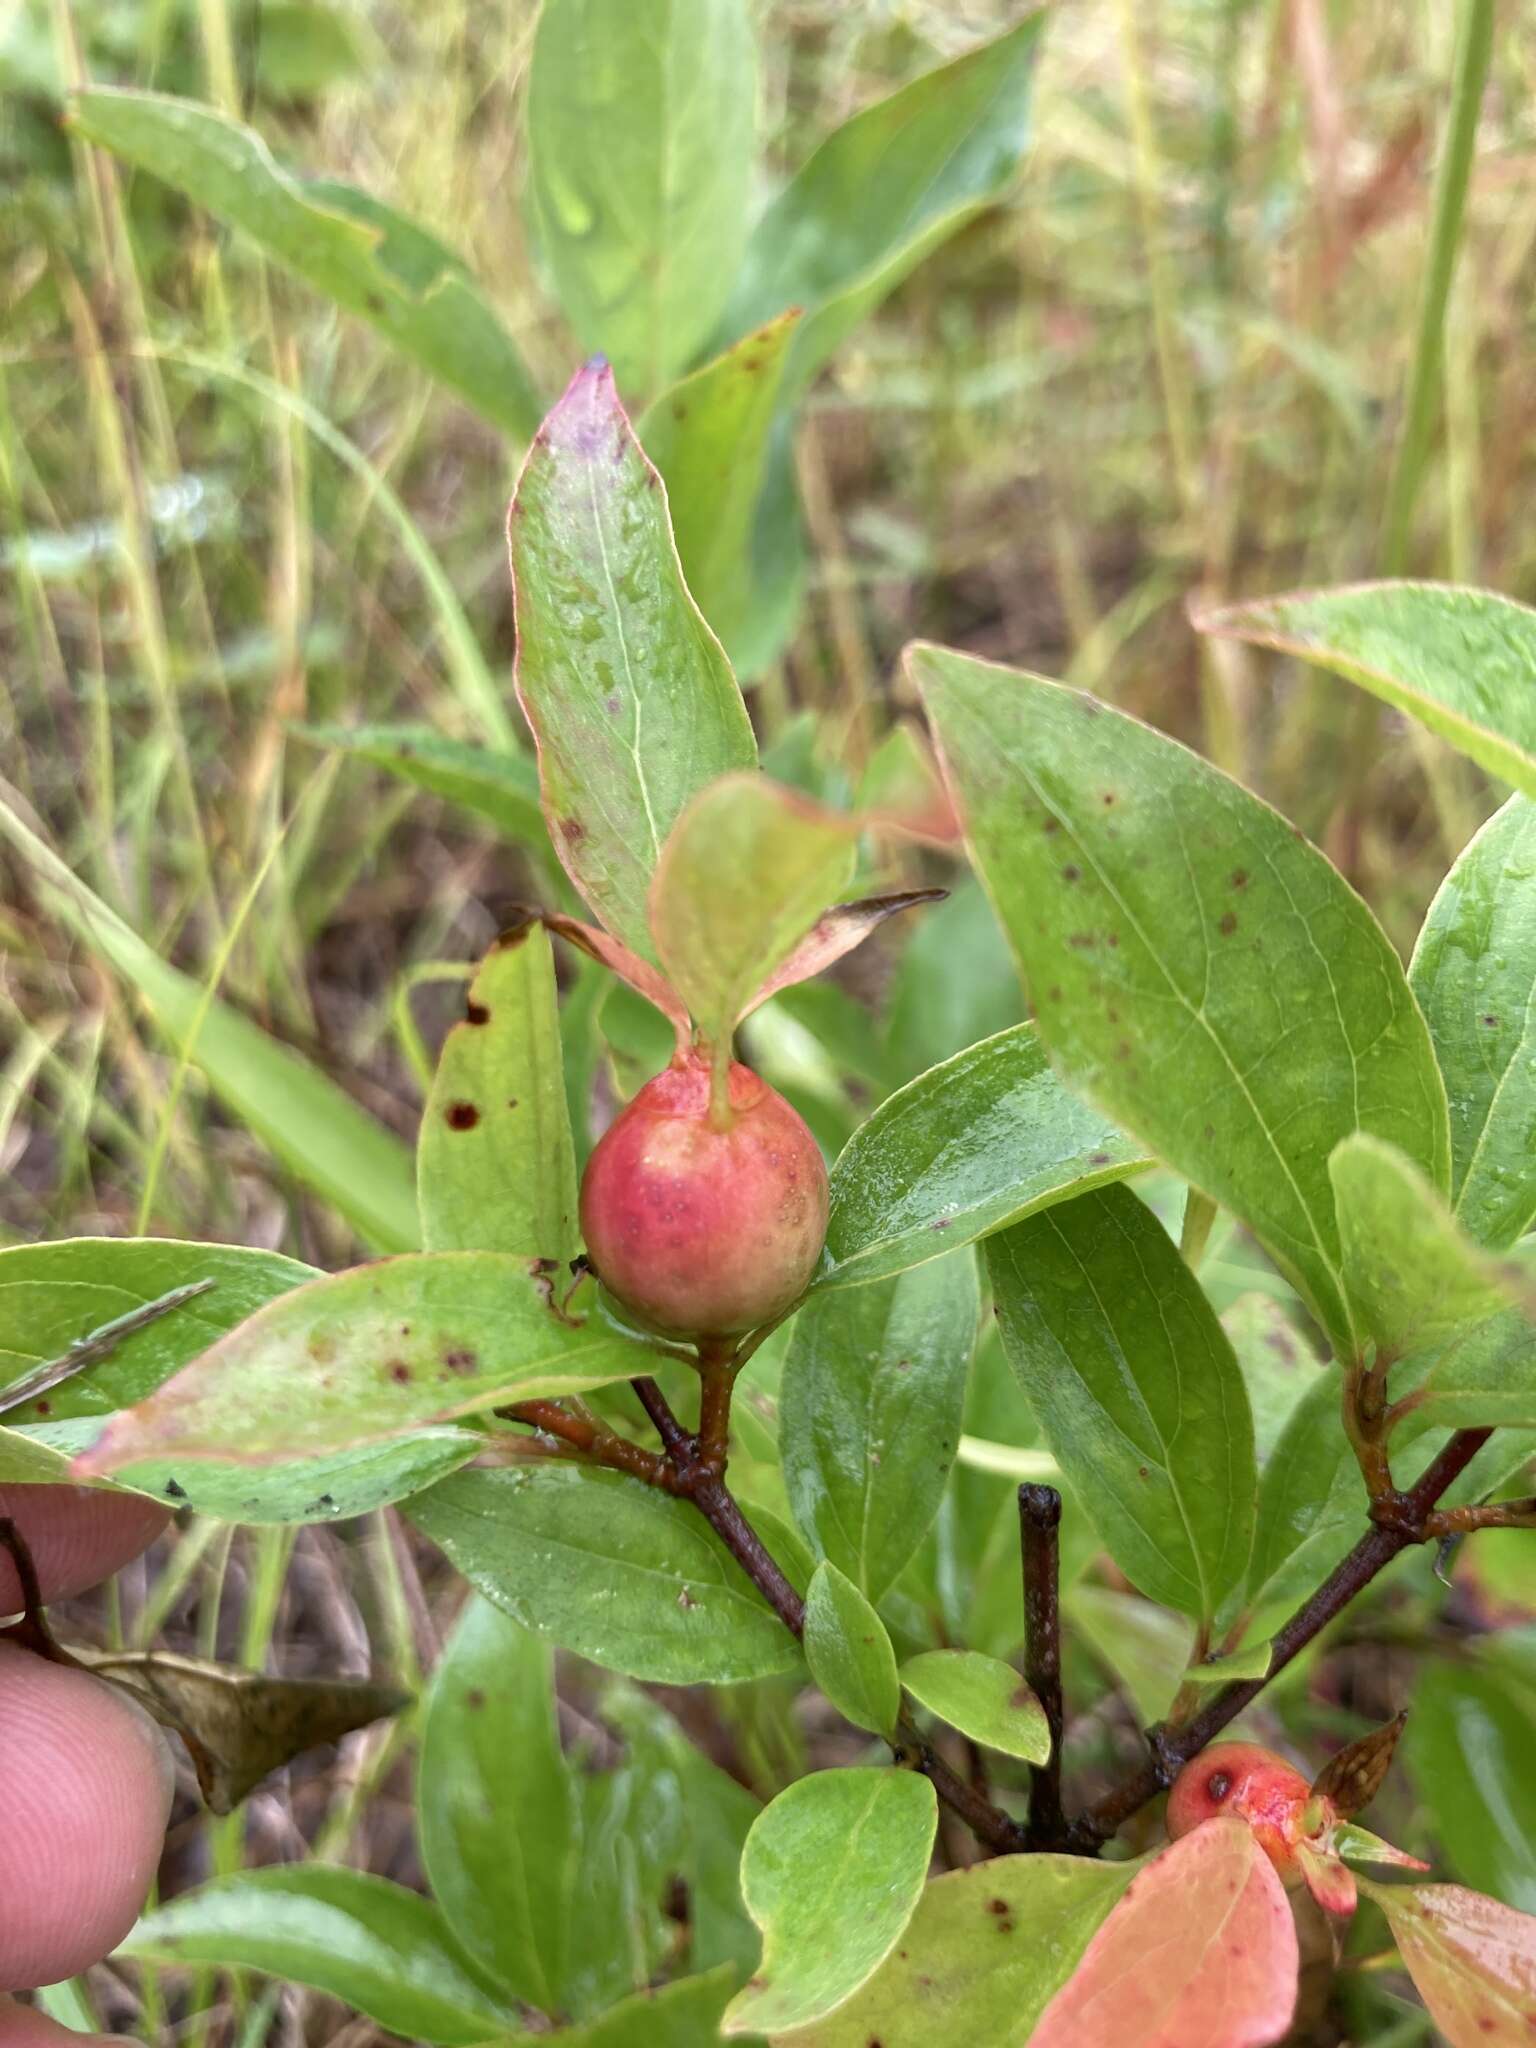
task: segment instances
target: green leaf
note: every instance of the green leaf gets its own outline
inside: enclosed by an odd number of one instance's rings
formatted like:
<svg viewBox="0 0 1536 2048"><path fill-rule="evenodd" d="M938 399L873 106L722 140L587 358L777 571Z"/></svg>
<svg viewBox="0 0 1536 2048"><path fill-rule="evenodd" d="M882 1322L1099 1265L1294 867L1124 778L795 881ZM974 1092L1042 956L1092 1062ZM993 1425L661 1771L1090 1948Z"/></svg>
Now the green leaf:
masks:
<svg viewBox="0 0 1536 2048"><path fill-rule="evenodd" d="M690 797L719 775L755 765L756 749L748 716L728 663L682 581L660 481L630 430L608 367L592 364L577 373L529 452L513 501L509 529L518 647L516 676L519 699L538 742L543 805L554 845L578 890L615 937L652 960L646 894L665 838Z"/></svg>
<svg viewBox="0 0 1536 2048"><path fill-rule="evenodd" d="M423 1720L417 1791L418 1833L428 1883L458 1942L491 1979L547 2013L561 2008L577 1849L576 1799L560 1742L554 1690L552 1650L487 1602L471 1597L437 1669Z"/></svg>
<svg viewBox="0 0 1536 2048"><path fill-rule="evenodd" d="M754 772L725 775L698 793L683 810L664 843L650 893L650 925L661 964L687 1006L704 1042L728 1049L731 1033L764 984L852 878L858 826Z"/></svg>
<svg viewBox="0 0 1536 2048"><path fill-rule="evenodd" d="M83 1472L113 1472L150 1457L279 1463L294 1456L387 1440L417 1428L512 1401L579 1393L644 1370L652 1356L593 1312L574 1318L559 1310L539 1262L500 1254L467 1252L411 1255L312 1281L250 1317L139 1405L118 1416L82 1462Z"/></svg>
<svg viewBox="0 0 1536 2048"><path fill-rule="evenodd" d="M733 1980L718 2000L720 2005L756 1962L761 1944L741 1897L739 1873L745 1839L761 1808L761 1802L707 1758L659 1702L626 1685L614 1686L602 1701L603 1719L618 1729L626 1746L625 1769L641 1784L647 1853L665 1883L676 1877L686 1886L688 1902L688 1965L695 1970L710 1970L722 1963L733 1965ZM666 1947L673 1947L676 1928L664 1928ZM754 1509L750 1519L767 1535Z"/></svg>
<svg viewBox="0 0 1536 2048"><path fill-rule="evenodd" d="M720 2019L737 1981L737 1971L724 1964L704 1974L690 1976L656 1988L639 1991L619 2002L587 2026L559 2030L545 2037L551 2048L718 2048Z"/></svg>
<svg viewBox="0 0 1536 2048"><path fill-rule="evenodd" d="M409 1503L407 1513L481 1593L528 1629L607 1668L659 1684L732 1683L792 1669L799 1660L795 1642L692 1505L617 1472L574 1465L465 1471Z"/></svg>
<svg viewBox="0 0 1536 2048"><path fill-rule="evenodd" d="M72 935L136 990L178 1052L187 1052L225 1103L278 1159L347 1218L371 1246L384 1251L407 1250L420 1242L409 1154L399 1140L368 1116L328 1077L160 957L0 800L0 835L19 852L49 909Z"/></svg>
<svg viewBox="0 0 1536 2048"><path fill-rule="evenodd" d="M1536 1912L1536 1788L1529 1765L1536 1752L1536 1693L1495 1669L1476 1669L1462 1662L1433 1661L1425 1667L1416 1688L1404 1741L1404 1754L1420 1797L1428 1807L1433 1830L1456 1876L1526 1912Z"/></svg>
<svg viewBox="0 0 1536 2048"><path fill-rule="evenodd" d="M145 1915L116 1953L122 1956L174 1965L210 1964L246 1968L313 1988L354 2007L405 2039L465 2047L519 2028L515 2007L500 2002L469 1973L455 1951L444 1916L433 1903L393 1883L349 1869L308 1862L257 1870L215 1880Z"/></svg>
<svg viewBox="0 0 1536 2048"><path fill-rule="evenodd" d="M1254 1426L1256 1458L1261 1470L1265 1467L1292 1413L1324 1370L1281 1305L1268 1295L1254 1291L1240 1295L1220 1318L1244 1376Z"/></svg>
<svg viewBox="0 0 1536 2048"><path fill-rule="evenodd" d="M550 938L541 925L528 924L502 938L486 957L469 988L465 1019L448 1032L423 1115L418 1151L418 1193L426 1250L516 1252L563 1263L575 1252L578 1237L576 1168L565 1097L557 991Z"/></svg>
<svg viewBox="0 0 1536 2048"><path fill-rule="evenodd" d="M507 840L539 849L548 843L539 804L537 773L529 759L447 738L426 725L324 725L292 727L295 737L360 758L489 821Z"/></svg>
<svg viewBox="0 0 1536 2048"><path fill-rule="evenodd" d="M541 246L563 309L585 348L607 353L624 387L652 393L697 352L719 317L742 257L754 150L756 103L756 54L743 0L544 0L534 42L527 103L531 203Z"/></svg>
<svg viewBox="0 0 1536 2048"><path fill-rule="evenodd" d="M1271 647L1325 667L1415 717L1493 774L1536 796L1536 612L1492 592L1430 583L1386 582L1295 594L1211 612L1195 620L1200 630Z"/></svg>
<svg viewBox="0 0 1536 2048"><path fill-rule="evenodd" d="M1034 1027L1025 1023L968 1048L891 1094L855 1133L831 1170L828 1260L815 1285L819 1289L858 1285L900 1272L1091 1188L1124 1177L1150 1164L1148 1155L1065 1089L1054 1075Z"/></svg>
<svg viewBox="0 0 1536 2048"><path fill-rule="evenodd" d="M438 1482L485 1449L484 1434L469 1428L438 1427L416 1431L408 1437L272 1466L198 1464L163 1458L132 1463L117 1475L119 1482L214 1519L247 1525L278 1525L340 1521L372 1512ZM99 1432L96 1424L82 1420L37 1426L36 1434L74 1456L86 1450Z"/></svg>
<svg viewBox="0 0 1536 2048"><path fill-rule="evenodd" d="M780 1449L788 1495L797 1521L818 1554L832 1560L872 1602L880 1599L915 1549L938 1508L959 1439L966 1378L975 1337L978 1303L975 1263L968 1251L963 1251L887 1281L810 1299L794 1326L780 1390Z"/></svg>
<svg viewBox="0 0 1536 2048"><path fill-rule="evenodd" d="M1053 1994L1066 1981L1096 1930L1130 1883L1137 1866L1041 1853L995 1858L947 1873L927 1884L897 1953L889 1957L856 1997L817 2026L780 2038L786 2048L891 2048L932 2048L939 2042L968 2048L1019 2048Z"/></svg>
<svg viewBox="0 0 1536 2048"><path fill-rule="evenodd" d="M1005 1350L1055 1455L1116 1563L1145 1595L1196 1618L1211 1618L1246 1572L1253 1536L1257 1481L1246 1389L1230 1345L1201 1289L1156 1217L1127 1190L1111 1186L1040 1214L987 1241L988 1263Z"/></svg>
<svg viewBox="0 0 1536 2048"><path fill-rule="evenodd" d="M889 1636L871 1604L836 1566L824 1560L815 1569L805 1601L803 1648L812 1679L832 1705L855 1726L889 1738L895 1729L901 1706L895 1656Z"/></svg>
<svg viewBox="0 0 1536 2048"><path fill-rule="evenodd" d="M1043 1765L1049 1756L1051 1744L1045 1713L1035 1695L1012 1667L995 1658L964 1650L936 1650L909 1659L901 1666L900 1681L914 1699L972 1740L1005 1754Z"/></svg>
<svg viewBox="0 0 1536 2048"><path fill-rule="evenodd" d="M1030 79L1043 16L1036 12L1005 34L928 73L847 121L826 138L756 223L723 326L730 336L741 335L793 304L809 309L794 345L785 396L801 391L851 330L928 254L1000 195L1013 179L1028 135Z"/></svg>
<svg viewBox="0 0 1536 2048"><path fill-rule="evenodd" d="M1330 1159L1343 1249L1346 1287L1365 1332L1393 1359L1461 1335L1503 1313L1510 1305L1519 1275L1505 1282L1497 1267L1464 1237L1443 1201L1399 1151L1360 1134L1341 1143Z"/></svg>
<svg viewBox="0 0 1536 2048"><path fill-rule="evenodd" d="M1180 1688L1193 1650L1194 1631L1186 1619L1133 1595L1086 1583L1071 1588L1063 1599L1069 1629L1086 1639L1113 1678L1128 1693L1139 1719L1147 1726L1164 1718Z"/></svg>
<svg viewBox="0 0 1536 2048"><path fill-rule="evenodd" d="M1444 1094L1426 1029L1386 935L1329 864L1275 812L1176 743L1073 689L921 645L909 652L978 869L1008 931L1035 1002L1042 1037L1069 1081L1194 1184L1248 1223L1313 1305L1336 1347L1350 1352L1359 1338L1344 1300L1328 1154L1356 1128L1398 1144L1441 1188L1448 1184L1449 1141Z"/></svg>
<svg viewBox="0 0 1536 2048"><path fill-rule="evenodd" d="M665 482L679 556L689 590L733 662L750 674L756 671L760 602L753 571L753 525L768 465L785 363L800 322L800 310L791 308L658 396L637 427L643 446Z"/></svg>
<svg viewBox="0 0 1536 2048"><path fill-rule="evenodd" d="M931 1783L918 1773L883 1769L819 1771L794 1783L765 1809L749 1834L741 1867L744 1897L765 1938L759 1971L727 2008L721 2033L781 2032L820 2019L837 2008L865 1983L899 1939L922 1893L936 1829L937 1804Z"/></svg>
<svg viewBox="0 0 1536 2048"><path fill-rule="evenodd" d="M1529 1167L1536 1150L1536 804L1516 795L1489 821L1462 852L1429 909L1409 970L1409 982L1425 1014L1450 1099L1453 1201L1459 1220L1471 1237L1497 1251L1514 1242L1536 1219L1536 1176Z"/></svg>
<svg viewBox="0 0 1536 2048"><path fill-rule="evenodd" d="M69 125L80 135L165 181L220 220L250 235L268 256L366 323L519 443L528 440L538 422L538 401L517 348L459 259L424 229L365 194L329 181L308 184L280 167L259 135L211 108L159 94L96 87L72 96Z"/></svg>
<svg viewBox="0 0 1536 2048"><path fill-rule="evenodd" d="M318 1277L314 1269L282 1255L240 1247L155 1238L117 1239L86 1237L0 1249L0 1402L8 1389L84 1342L141 1317L148 1308L193 1287L213 1283L111 1339L110 1349L41 1397L8 1413L10 1422L103 1416L147 1398L167 1378L256 1311Z"/></svg>
<svg viewBox="0 0 1536 2048"><path fill-rule="evenodd" d="M1384 1912L1403 1961L1438 2030L1458 2048L1523 2048L1530 2037L1530 2017L1536 2006L1536 1919L1480 1894L1452 1885L1388 1885L1361 1878L1358 1887Z"/></svg>

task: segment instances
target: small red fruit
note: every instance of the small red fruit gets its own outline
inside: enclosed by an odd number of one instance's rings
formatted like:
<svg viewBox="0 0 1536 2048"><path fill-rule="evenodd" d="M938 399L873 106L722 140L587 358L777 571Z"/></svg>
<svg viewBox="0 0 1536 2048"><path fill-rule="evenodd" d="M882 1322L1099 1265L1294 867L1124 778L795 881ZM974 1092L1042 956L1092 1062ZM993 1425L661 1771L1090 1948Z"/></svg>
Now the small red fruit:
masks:
<svg viewBox="0 0 1536 2048"><path fill-rule="evenodd" d="M693 1339L734 1335L756 1328L789 1308L809 1283L825 1240L829 1194L823 1156L805 1123L782 1097L749 1069L733 1062L728 1073L727 1108L712 1112L710 1063L698 1054L686 1054L645 1085L614 1121L590 1156L582 1182L579 1215L588 1252L605 1287L644 1325L662 1334Z"/></svg>
<svg viewBox="0 0 1536 2048"><path fill-rule="evenodd" d="M1327 1801L1316 1801L1307 1780L1278 1754L1255 1745L1232 1741L1207 1748L1182 1769L1169 1794L1166 1821L1170 1837L1179 1838L1210 1818L1225 1814L1244 1820L1284 1881L1292 1886L1303 1881L1296 1854L1297 1841L1318 1835L1335 1816Z"/></svg>

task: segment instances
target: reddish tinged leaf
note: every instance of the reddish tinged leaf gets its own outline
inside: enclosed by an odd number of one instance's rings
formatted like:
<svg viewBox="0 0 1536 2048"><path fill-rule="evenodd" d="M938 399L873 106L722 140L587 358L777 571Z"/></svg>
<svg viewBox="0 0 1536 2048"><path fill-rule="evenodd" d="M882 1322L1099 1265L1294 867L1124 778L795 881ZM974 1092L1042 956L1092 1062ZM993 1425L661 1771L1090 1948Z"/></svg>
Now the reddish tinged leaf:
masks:
<svg viewBox="0 0 1536 2048"><path fill-rule="evenodd" d="M1469 1889L1454 1885L1386 1886L1361 1879L1361 1886L1385 1913L1404 1962L1435 2023L1454 2048L1529 2048L1536 2035L1536 1919Z"/></svg>
<svg viewBox="0 0 1536 2048"><path fill-rule="evenodd" d="M1330 1800L1340 1817L1350 1820L1369 1805L1384 1782L1406 1722L1406 1711L1400 1711L1392 1720L1341 1750L1326 1764L1313 1783L1312 1795Z"/></svg>
<svg viewBox="0 0 1536 2048"><path fill-rule="evenodd" d="M758 989L740 1015L745 1016L781 990L815 976L858 945L887 917L912 907L941 900L949 893L940 887L888 894L837 905L827 910L772 975Z"/></svg>
<svg viewBox="0 0 1536 2048"><path fill-rule="evenodd" d="M687 1009L664 976L607 932L563 913L540 911L527 913L551 932L617 974L666 1017L676 1032L679 1050L686 1050L692 1037Z"/></svg>
<svg viewBox="0 0 1536 2048"><path fill-rule="evenodd" d="M1219 1818L1203 1824L1171 1846L1140 1872L1086 1949L1075 1973L1048 2006L1030 2040L1031 2048L1087 2048L1088 2043L1113 2043L1115 2048L1263 2048L1284 2038L1296 2003L1299 1953L1292 1913L1279 1878L1243 1822Z"/></svg>
<svg viewBox="0 0 1536 2048"><path fill-rule="evenodd" d="M1309 1891L1326 1913L1342 1918L1352 1917L1357 1905L1357 1887L1354 1875L1337 1856L1303 1838L1295 1846L1296 1861Z"/></svg>

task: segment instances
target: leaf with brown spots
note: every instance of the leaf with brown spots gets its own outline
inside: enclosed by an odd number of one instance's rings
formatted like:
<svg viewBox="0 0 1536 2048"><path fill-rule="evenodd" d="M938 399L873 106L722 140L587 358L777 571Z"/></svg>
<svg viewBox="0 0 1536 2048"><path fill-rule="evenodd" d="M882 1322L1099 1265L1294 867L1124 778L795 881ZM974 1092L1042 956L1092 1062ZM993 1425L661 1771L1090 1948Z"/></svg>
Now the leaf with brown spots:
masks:
<svg viewBox="0 0 1536 2048"><path fill-rule="evenodd" d="M498 943L484 959L470 986L465 1020L449 1030L423 1114L417 1157L418 1192L427 1251L496 1251L564 1261L576 1249L576 1171L565 1093L556 985L549 935L539 924L527 924Z"/></svg>
<svg viewBox="0 0 1536 2048"><path fill-rule="evenodd" d="M558 1315L548 1306L540 1276L528 1259L483 1251L409 1255L316 1280L283 1296L232 1330L135 1407L120 1412L74 1468L84 1475L110 1474L144 1459L277 1465L410 1434L422 1426L515 1401L583 1392L648 1369L651 1353L623 1336L595 1311Z"/></svg>
<svg viewBox="0 0 1536 2048"><path fill-rule="evenodd" d="M1536 1919L1476 1892L1454 1885L1403 1886L1380 1884L1361 1878L1360 1886L1386 1916L1405 1965L1438 2028L1454 2048L1529 2048L1536 2035Z"/></svg>
<svg viewBox="0 0 1536 2048"><path fill-rule="evenodd" d="M1366 1333L1345 1287L1328 1156L1357 1129L1400 1146L1435 1186L1449 1182L1449 1130L1444 1090L1426 1028L1389 940L1359 898L1288 822L1227 776L1150 727L1071 688L921 644L906 659L922 693L974 861L1006 929L1037 1007L1040 1031L1067 1082L1219 1204L1247 1223L1310 1302L1340 1353L1351 1353ZM1081 879L1064 882L1063 863L1077 865ZM1109 809L1099 799L1106 786L1120 793Z"/></svg>
<svg viewBox="0 0 1536 2048"><path fill-rule="evenodd" d="M1408 1715L1404 1709L1390 1721L1336 1753L1318 1775L1312 1787L1313 1794L1329 1799L1342 1818L1351 1819L1371 1803L1388 1773Z"/></svg>
<svg viewBox="0 0 1536 2048"><path fill-rule="evenodd" d="M1299 1958L1295 1927L1284 1887L1245 1823L1219 1817L1201 1824L1145 1866L1089 1944L1074 1974L1046 2009L1030 2040L1031 2048L1087 2048L1088 2043L1113 2043L1115 2048L1265 2048L1287 2034L1296 2004Z"/></svg>

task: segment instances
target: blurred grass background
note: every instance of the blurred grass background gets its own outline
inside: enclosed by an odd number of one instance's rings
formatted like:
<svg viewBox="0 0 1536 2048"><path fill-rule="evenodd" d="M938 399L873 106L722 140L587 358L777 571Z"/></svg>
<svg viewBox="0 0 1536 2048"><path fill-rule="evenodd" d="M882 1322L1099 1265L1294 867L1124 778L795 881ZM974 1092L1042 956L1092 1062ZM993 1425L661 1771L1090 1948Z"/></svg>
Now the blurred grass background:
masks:
<svg viewBox="0 0 1536 2048"><path fill-rule="evenodd" d="M320 1064L402 1138L414 1132L428 1050L459 997L453 981L531 884L523 859L447 805L293 736L299 722L417 720L466 734L438 606L400 544L409 521L461 600L495 674L510 676L511 624L502 524L518 452L352 322L161 186L72 141L57 119L67 88L87 78L198 95L253 123L283 160L385 197L464 253L553 399L578 353L536 277L521 214L521 103L535 4L323 5L300 0L0 0L0 771L81 877L164 955ZM918 633L1090 687L1203 747L1324 843L1406 948L1450 856L1492 806L1476 770L1326 678L1219 643L1202 661L1184 602L1378 574L1461 11L1436 0L1060 0L1043 46L1032 153L1014 194L929 260L847 347L812 397L797 455L815 555L810 597L788 654L751 693L766 742L811 710L826 754L856 756L907 705L895 656ZM8 853L0 857L0 1240L139 1229L268 1245L332 1266L357 1255L346 1225L294 1187L144 1028L131 993L57 924ZM1408 541L1408 570L1535 595L1536 13L1501 7L1436 395L1437 430ZM354 1532L196 1529L124 1580L112 1626L142 1641L173 1619L180 1642L260 1661L281 1629L287 1668L420 1670L441 1626L388 1516ZM781 172L854 109L1019 18L1012 0L761 0L762 133ZM186 1823L168 1868L215 1869L310 1842L382 1870L395 1864L410 1816L388 1772L403 1738L382 1731L251 1807L248 1825ZM264 2039L265 2020L209 1993L184 2024L189 2039ZM112 2008L154 2039L162 2016L152 1972L139 2009ZM372 2029L305 2035L304 2001L288 1993L286 2038L369 2039Z"/></svg>

